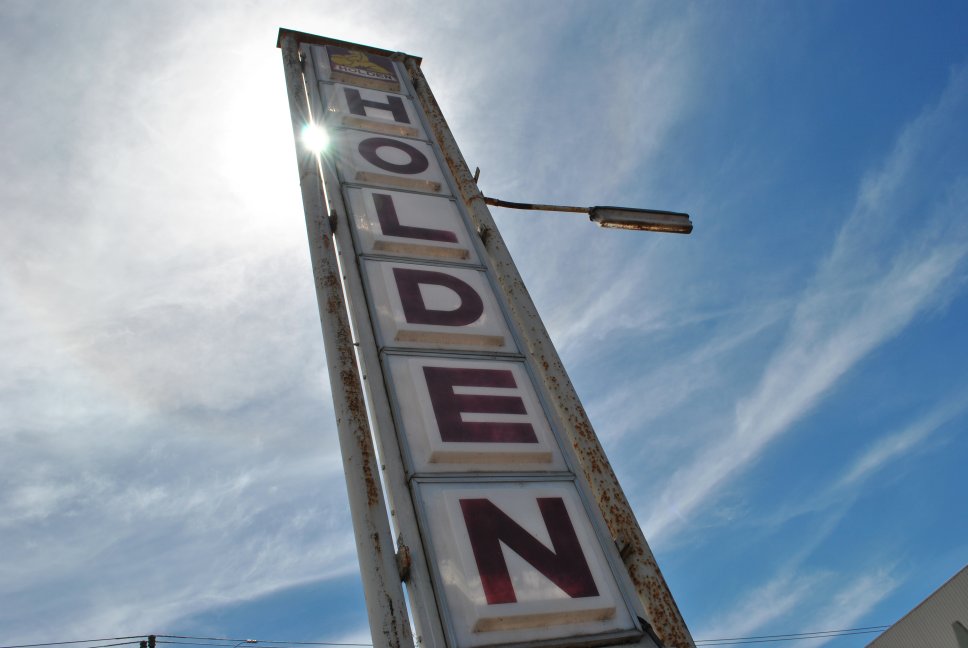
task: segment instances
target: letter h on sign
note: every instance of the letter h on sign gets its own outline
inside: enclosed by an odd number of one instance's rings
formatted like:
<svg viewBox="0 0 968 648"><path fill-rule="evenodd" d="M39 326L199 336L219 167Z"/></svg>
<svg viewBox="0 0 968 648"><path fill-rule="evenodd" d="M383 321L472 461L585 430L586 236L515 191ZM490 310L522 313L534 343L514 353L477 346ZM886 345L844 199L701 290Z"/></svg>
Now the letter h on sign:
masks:
<svg viewBox="0 0 968 648"><path fill-rule="evenodd" d="M350 113L365 117L371 117L366 108L370 108L389 113L394 121L406 124L411 123L406 107L402 98L394 95L385 95L386 102L364 99L361 95L360 90L354 88L344 87L343 90L347 105Z"/></svg>
<svg viewBox="0 0 968 648"><path fill-rule="evenodd" d="M320 90L326 104L325 119L331 125L363 129L373 132L415 138L424 138L424 132L417 118L417 113L411 100L407 97L376 90L353 87L341 84L322 84Z"/></svg>

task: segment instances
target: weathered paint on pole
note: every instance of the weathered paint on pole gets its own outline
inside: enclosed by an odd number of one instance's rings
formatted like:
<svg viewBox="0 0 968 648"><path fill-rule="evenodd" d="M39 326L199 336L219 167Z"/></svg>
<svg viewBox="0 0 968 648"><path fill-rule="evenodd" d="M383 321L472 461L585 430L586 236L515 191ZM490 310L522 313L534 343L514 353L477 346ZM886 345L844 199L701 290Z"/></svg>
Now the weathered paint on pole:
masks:
<svg viewBox="0 0 968 648"><path fill-rule="evenodd" d="M492 217L481 193L458 147L417 61L407 58L406 63L409 76L472 220L477 229L498 281L530 354L551 397L552 403L561 421L610 532L618 546L628 572L652 627L663 644L671 648L694 648L695 644L656 562L653 554L556 350Z"/></svg>
<svg viewBox="0 0 968 648"><path fill-rule="evenodd" d="M313 121L303 79L298 44L294 36L283 34L281 46L299 168L300 182L329 375L352 518L356 532L357 550L374 648L413 648L413 641L391 533L379 478L379 469L368 422L364 399L329 218L329 210L324 202L324 187L317 157L299 144L302 128Z"/></svg>
<svg viewBox="0 0 968 648"><path fill-rule="evenodd" d="M432 580L415 513L415 508L402 458L402 451L395 431L387 387L381 377L381 367L372 322L366 317L356 317L353 322L360 362L364 371L363 381L381 461L381 475L386 488L385 494L392 514L391 521L397 540L401 578L407 585L416 633L416 643L427 648L446 648L442 623L434 601ZM366 301L360 269L354 258L350 216L339 192L335 192L330 198L330 213L336 226L334 234L349 313L354 313L353 305L365 305ZM332 159L322 155L321 164L325 185L337 187L339 183ZM312 105L322 105L317 86L307 87ZM304 56L308 49L303 45ZM316 42L302 34L310 42Z"/></svg>

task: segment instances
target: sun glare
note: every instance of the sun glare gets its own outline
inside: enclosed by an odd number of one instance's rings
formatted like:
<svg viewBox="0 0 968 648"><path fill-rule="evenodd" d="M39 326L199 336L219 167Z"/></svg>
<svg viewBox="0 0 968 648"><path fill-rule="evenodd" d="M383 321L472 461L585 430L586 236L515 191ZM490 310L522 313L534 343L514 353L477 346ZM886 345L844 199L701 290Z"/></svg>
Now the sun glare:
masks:
<svg viewBox="0 0 968 648"><path fill-rule="evenodd" d="M317 154L324 152L329 144L329 136L325 129L316 124L310 123L303 127L301 138L303 145L309 150Z"/></svg>

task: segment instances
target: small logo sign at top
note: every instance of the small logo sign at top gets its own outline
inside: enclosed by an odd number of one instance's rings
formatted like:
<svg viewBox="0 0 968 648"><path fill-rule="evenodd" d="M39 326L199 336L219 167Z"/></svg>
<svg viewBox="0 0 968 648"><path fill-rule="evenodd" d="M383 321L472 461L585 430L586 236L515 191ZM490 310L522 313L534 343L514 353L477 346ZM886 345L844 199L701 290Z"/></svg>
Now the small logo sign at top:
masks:
<svg viewBox="0 0 968 648"><path fill-rule="evenodd" d="M327 45L326 49L330 64L332 79L338 81L368 88L394 92L399 92L400 84L392 61L386 57L338 46Z"/></svg>

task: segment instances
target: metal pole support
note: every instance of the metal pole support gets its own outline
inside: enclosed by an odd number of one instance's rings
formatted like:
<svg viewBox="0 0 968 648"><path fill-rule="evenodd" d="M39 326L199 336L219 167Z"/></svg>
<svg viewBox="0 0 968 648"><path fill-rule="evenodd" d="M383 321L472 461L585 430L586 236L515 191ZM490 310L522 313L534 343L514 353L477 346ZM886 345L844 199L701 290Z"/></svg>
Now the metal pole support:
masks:
<svg viewBox="0 0 968 648"><path fill-rule="evenodd" d="M316 155L300 146L301 129L313 121L304 81L297 41L292 35L283 35L281 46L300 175L300 182L330 382L352 518L356 537L357 551L374 648L414 648L413 640L384 499L347 312L340 272L336 255L321 173Z"/></svg>

